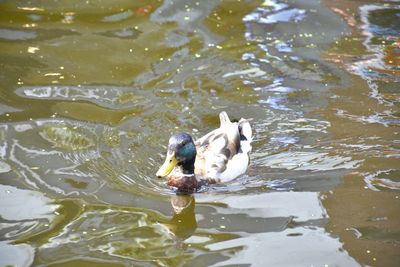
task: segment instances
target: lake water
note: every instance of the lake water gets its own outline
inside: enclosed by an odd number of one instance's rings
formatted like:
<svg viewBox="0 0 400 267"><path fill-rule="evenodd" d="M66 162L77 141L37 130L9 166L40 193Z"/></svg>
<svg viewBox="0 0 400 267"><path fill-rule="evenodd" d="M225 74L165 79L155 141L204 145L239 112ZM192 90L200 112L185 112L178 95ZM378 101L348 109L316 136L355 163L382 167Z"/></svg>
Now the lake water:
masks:
<svg viewBox="0 0 400 267"><path fill-rule="evenodd" d="M193 1L189 0L159 1L103 0L13 1L0 1L0 266L342 266L400 266L400 111L400 5L398 1L339 0ZM170 134L185 131L197 138L219 126L218 113L224 110L233 118L251 118L254 136L251 162L247 174L229 183L209 186L190 196L179 195L154 175L163 160Z"/></svg>

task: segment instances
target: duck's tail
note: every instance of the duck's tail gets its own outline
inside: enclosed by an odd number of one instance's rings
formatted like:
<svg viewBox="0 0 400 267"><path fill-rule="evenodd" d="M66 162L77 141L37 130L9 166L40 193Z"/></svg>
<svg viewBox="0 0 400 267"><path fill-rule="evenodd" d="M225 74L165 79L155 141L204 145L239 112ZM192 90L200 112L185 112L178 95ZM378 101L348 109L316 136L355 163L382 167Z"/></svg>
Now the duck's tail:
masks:
<svg viewBox="0 0 400 267"><path fill-rule="evenodd" d="M232 122L237 122L238 124L239 131L240 135L240 148L241 148L243 152L248 153L251 151L252 133L251 124L250 126L249 120L241 118L239 121L235 120ZM229 123L232 123L227 114L224 110L219 114L220 122L220 127L221 127Z"/></svg>
<svg viewBox="0 0 400 267"><path fill-rule="evenodd" d="M228 123L232 123L231 122L226 112L224 111L222 111L219 115L220 121L220 125L221 127L226 124Z"/></svg>

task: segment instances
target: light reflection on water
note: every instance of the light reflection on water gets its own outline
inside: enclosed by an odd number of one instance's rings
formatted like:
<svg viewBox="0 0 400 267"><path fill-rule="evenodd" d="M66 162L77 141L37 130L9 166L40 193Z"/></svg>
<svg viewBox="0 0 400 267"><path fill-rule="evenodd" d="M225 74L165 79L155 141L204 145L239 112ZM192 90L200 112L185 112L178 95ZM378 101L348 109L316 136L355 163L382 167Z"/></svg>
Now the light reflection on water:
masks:
<svg viewBox="0 0 400 267"><path fill-rule="evenodd" d="M400 6L395 4L371 4L369 5L364 5L360 7L360 14L362 23L363 33L366 37L363 44L367 50L372 55L366 56L361 60L350 65L349 69L354 73L361 76L368 83L370 90L370 96L378 100L380 104L387 106L384 111L369 115L368 117L356 117L355 119L363 122L372 123L381 123L387 126L392 124L397 125L400 123L397 115L398 111L395 106L399 101L398 91L391 88L399 85L400 81L399 77L400 71L398 67L400 26L398 20ZM376 17L383 16L387 16L387 20L381 20ZM387 21L393 21L393 23L387 23Z"/></svg>
<svg viewBox="0 0 400 267"><path fill-rule="evenodd" d="M397 192L399 188L395 163L385 161L399 156L393 145L391 127L399 121L395 111L398 95L389 86L397 83L396 66L388 64L397 53L396 43L386 46L379 42L392 40L399 29L378 24L370 13L400 9L397 5L369 5L360 7L361 23L367 37L363 43L370 56L337 67L320 56L335 42L351 33L346 23L324 6L313 2L287 1L247 2L169 1L141 4L122 1L112 4L99 1L99 6L63 1L64 5L49 2L45 8L5 1L0 8L10 11L0 21L0 46L6 48L1 54L5 74L1 75L0 180L2 189L28 194L24 198L29 204L22 208L34 210L39 215L27 218L14 217L20 213L9 202L18 203L16 193L0 208L2 241L0 250L19 255L22 263L3 257L0 264L41 265L81 264L100 261L105 264L181 266L185 264L216 266L223 264L282 265L332 265L357 266L366 262L364 257L355 257L343 241L326 229L326 224L337 219L328 215L345 206L327 211L322 200L335 198L335 188L341 188L343 175L351 171L363 175L366 186L375 192ZM251 117L255 135L251 164L247 174L230 183L201 188L194 196L178 196L153 174L161 162L169 134L185 130L197 138L218 125L217 113L225 109L232 118ZM370 93L367 99L377 100L366 114L358 115L356 96L343 95L333 89L352 87L353 73L367 81ZM362 128L363 136L358 131L359 123L374 129ZM359 233L365 228L349 225ZM331 196L321 197L321 192L332 192ZM342 135L354 129L348 137Z"/></svg>
<svg viewBox="0 0 400 267"><path fill-rule="evenodd" d="M342 252L341 244L338 239L331 238L322 228L317 228L309 229L300 227L295 230L287 229L280 232L262 233L255 236L248 236L241 238L219 243L209 245L208 248L212 251L228 251L233 248L243 248L240 252L235 253L233 257L221 263L226 264L246 264L250 262L255 266L262 266L266 265L277 266L289 266L286 261L281 258L275 256L281 252L283 246L287 254L293 256L297 261L306 262L313 262L314 264L323 266L326 265L360 266L355 260ZM336 259L330 262L331 257ZM259 256L264 254L264 258ZM218 264L210 266L220 266ZM323 246L320 245L323 242Z"/></svg>

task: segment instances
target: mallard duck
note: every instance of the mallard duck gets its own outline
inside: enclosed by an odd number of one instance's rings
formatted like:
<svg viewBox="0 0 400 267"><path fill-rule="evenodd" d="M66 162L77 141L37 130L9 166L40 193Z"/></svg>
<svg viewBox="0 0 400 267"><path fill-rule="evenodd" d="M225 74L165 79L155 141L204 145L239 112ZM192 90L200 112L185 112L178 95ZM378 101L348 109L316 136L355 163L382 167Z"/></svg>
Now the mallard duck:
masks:
<svg viewBox="0 0 400 267"><path fill-rule="evenodd" d="M249 152L251 151L252 131L249 121L243 118L238 121L231 122L226 112L219 113L220 123L220 127L200 138L196 142L188 133L180 133L172 135L169 141L167 153L165 161L156 174L160 178L167 177L168 185L176 187L178 191L187 192L192 192L202 185L208 183L227 182L245 173L249 164Z"/></svg>

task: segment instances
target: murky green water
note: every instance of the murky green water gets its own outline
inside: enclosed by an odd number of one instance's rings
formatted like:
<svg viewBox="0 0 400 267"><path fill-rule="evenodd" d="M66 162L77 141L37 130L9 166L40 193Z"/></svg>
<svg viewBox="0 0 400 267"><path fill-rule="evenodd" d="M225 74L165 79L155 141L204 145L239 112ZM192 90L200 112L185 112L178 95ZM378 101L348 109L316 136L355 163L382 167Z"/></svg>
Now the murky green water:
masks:
<svg viewBox="0 0 400 267"><path fill-rule="evenodd" d="M82 1L0 1L0 265L27 266L385 266L398 266L400 262L399 94L400 82L400 5L394 1L243 1L108 1L94 0ZM218 113L225 109L231 117L253 118L254 141L249 173L229 183L207 187L192 196L179 196L154 174L163 159L169 135L185 130L197 138L219 125Z"/></svg>

